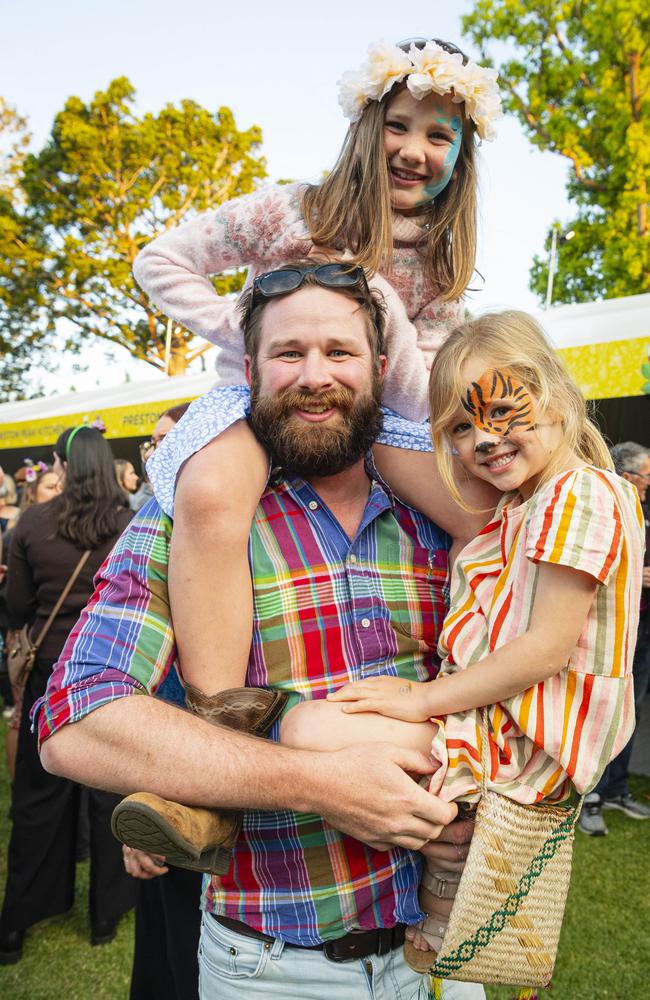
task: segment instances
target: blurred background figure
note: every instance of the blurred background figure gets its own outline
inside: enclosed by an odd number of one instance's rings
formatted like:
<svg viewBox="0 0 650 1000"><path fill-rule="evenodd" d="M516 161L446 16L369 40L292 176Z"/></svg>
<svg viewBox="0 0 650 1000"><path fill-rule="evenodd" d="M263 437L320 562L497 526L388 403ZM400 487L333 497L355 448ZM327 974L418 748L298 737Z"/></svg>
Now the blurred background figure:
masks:
<svg viewBox="0 0 650 1000"><path fill-rule="evenodd" d="M20 719L12 800L12 829L8 852L6 889L0 920L0 965L20 960L25 929L47 917L65 913L74 903L75 861L81 786L43 771L38 755L36 738L30 731L29 713L35 701L43 695L49 677L68 636L93 591L93 578L132 515L116 479L111 448L97 430L83 426L64 431L54 448L54 470L61 479L62 492L50 500L28 506L15 527L9 548L6 590L7 605L15 628L30 624L32 641L37 637L86 550L90 554L40 646L32 672L27 677ZM89 788L90 836L90 882L89 905L92 944L105 944L114 938L118 921L133 904L133 884L124 871L120 846L111 835L110 818L119 796Z"/></svg>
<svg viewBox="0 0 650 1000"><path fill-rule="evenodd" d="M133 497L137 492L140 479L131 462L125 459L115 459L114 464L117 481L120 487L123 491L130 508ZM130 509L137 509L133 507Z"/></svg>
<svg viewBox="0 0 650 1000"><path fill-rule="evenodd" d="M139 445L142 470L142 481L140 487L130 500L130 507L137 512L153 495L146 472L146 462L172 428L178 423L189 407L190 403L188 402L173 407L163 412L159 417L150 440L144 442Z"/></svg>
<svg viewBox="0 0 650 1000"><path fill-rule="evenodd" d="M642 504L646 528L646 550L644 559L643 584L639 626L633 666L633 672L636 726L638 727L642 705L650 686L650 555L648 550L650 543L650 521L648 501L648 488L650 484L650 450L634 442L624 442L614 446L611 450L616 472L635 486ZM634 799L629 788L629 767L637 729L617 758L610 762L597 786L585 799L578 824L583 833L593 836L604 836L609 832L602 814L604 809L616 809L633 819L650 819L650 804Z"/></svg>
<svg viewBox="0 0 650 1000"><path fill-rule="evenodd" d="M3 533L14 524L20 513L17 504L17 490L13 478L9 475L0 467L0 532Z"/></svg>
<svg viewBox="0 0 650 1000"><path fill-rule="evenodd" d="M48 501L60 493L62 488L60 477L51 466L43 462L33 463L26 464L19 508L21 513L30 506Z"/></svg>
<svg viewBox="0 0 650 1000"><path fill-rule="evenodd" d="M20 502L20 516L31 506L49 501L61 492L61 479L52 467L42 462L36 463L26 460ZM24 685L12 684L12 693L13 711L6 737L5 744L10 781L13 783L15 771L15 762L22 703L24 692ZM5 552L9 551L14 528L10 528L5 534ZM3 591L2 600L2 621L8 623L9 619L6 607L5 595Z"/></svg>

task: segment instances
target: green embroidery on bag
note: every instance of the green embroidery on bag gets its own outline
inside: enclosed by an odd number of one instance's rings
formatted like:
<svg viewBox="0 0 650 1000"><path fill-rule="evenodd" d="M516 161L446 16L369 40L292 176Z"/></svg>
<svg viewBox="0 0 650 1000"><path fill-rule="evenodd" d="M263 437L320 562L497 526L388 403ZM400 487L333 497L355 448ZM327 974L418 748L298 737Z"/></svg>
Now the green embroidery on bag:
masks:
<svg viewBox="0 0 650 1000"><path fill-rule="evenodd" d="M568 817L559 824L543 845L539 852L532 860L528 868L519 881L517 889L505 899L503 906L492 914L487 924L477 929L473 936L462 943L447 956L438 959L429 973L441 978L447 978L474 958L505 926L509 918L514 917L529 893L535 880L539 877L547 863L553 858L562 844L572 832L574 825L574 816L572 811Z"/></svg>

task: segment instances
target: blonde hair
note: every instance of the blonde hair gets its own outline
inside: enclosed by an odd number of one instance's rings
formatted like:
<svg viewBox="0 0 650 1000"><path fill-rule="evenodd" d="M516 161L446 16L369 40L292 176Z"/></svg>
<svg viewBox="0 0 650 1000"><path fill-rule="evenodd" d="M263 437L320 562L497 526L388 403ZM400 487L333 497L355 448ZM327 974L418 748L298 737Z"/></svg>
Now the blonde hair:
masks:
<svg viewBox="0 0 650 1000"><path fill-rule="evenodd" d="M512 310L484 315L461 325L453 331L438 353L432 366L429 385L432 439L441 478L454 499L465 509L469 509L460 496L453 474L450 442L445 433L467 388L460 372L469 357L483 357L488 368L508 368L526 385L539 411L550 410L562 416L565 446L588 464L609 469L613 467L611 455L603 437L588 415L586 401L558 358L539 324L527 313ZM550 462L539 485L555 474L554 462Z"/></svg>
<svg viewBox="0 0 650 1000"><path fill-rule="evenodd" d="M388 167L384 144L384 124L389 103L406 85L401 83L394 86L380 102L372 101L366 106L359 121L351 125L334 168L320 185L308 187L303 196L302 209L314 244L352 252L355 264L361 265L371 276L379 270L390 273L393 255L392 211ZM462 111L463 133L454 176L429 207L422 206L423 214L428 214L428 229L417 247L423 259L424 271L443 301L458 299L469 285L475 266L477 235L477 174L475 158L475 127Z"/></svg>

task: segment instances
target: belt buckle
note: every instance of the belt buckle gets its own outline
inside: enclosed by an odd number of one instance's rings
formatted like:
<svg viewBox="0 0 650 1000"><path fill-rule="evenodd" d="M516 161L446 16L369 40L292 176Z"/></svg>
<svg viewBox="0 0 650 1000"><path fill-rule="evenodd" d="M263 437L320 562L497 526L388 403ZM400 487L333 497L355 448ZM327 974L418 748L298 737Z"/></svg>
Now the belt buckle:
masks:
<svg viewBox="0 0 650 1000"><path fill-rule="evenodd" d="M323 953L327 959L335 963L342 963L353 960L357 957L353 954L344 954L339 950L340 944L340 939L335 939L323 943ZM347 950L353 950L351 947Z"/></svg>

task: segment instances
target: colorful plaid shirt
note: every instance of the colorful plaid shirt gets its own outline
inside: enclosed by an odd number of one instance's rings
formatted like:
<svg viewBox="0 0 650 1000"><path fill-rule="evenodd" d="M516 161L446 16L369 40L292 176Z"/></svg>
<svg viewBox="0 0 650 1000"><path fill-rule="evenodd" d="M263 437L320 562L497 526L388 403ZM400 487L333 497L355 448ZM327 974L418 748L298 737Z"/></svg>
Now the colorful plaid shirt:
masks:
<svg viewBox="0 0 650 1000"><path fill-rule="evenodd" d="M350 539L310 485L301 479L281 480L268 488L261 500L251 534L249 551L254 588L254 626L247 685L278 688L290 693L289 706L302 699L322 698L348 681L379 673L423 680L436 676L439 664L436 648L445 612L447 537L423 516L392 498L384 486L375 480L355 539ZM351 928L389 927L400 921L411 925L421 918L417 897L421 863L418 855L399 849L381 853L331 828L321 817L285 812L248 811L231 867L221 886L206 880L203 905L208 911L224 914L287 941L307 945L342 936ZM172 523L153 499L134 518L97 576L95 593L71 635L54 670L45 698L34 707L40 740L100 706L124 695L156 692L172 666L175 654L167 591L167 566ZM278 723L269 738L278 738Z"/></svg>

